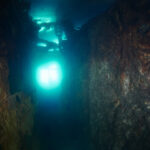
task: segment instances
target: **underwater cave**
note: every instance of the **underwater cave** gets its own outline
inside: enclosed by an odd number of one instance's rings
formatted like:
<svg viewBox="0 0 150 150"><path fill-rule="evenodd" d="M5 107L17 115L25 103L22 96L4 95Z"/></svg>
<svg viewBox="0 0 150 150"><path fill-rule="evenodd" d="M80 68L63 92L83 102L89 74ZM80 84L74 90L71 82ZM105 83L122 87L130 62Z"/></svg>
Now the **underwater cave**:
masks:
<svg viewBox="0 0 150 150"><path fill-rule="evenodd" d="M47 0L1 0L0 3L0 100L0 150L150 150L150 0Z"/></svg>

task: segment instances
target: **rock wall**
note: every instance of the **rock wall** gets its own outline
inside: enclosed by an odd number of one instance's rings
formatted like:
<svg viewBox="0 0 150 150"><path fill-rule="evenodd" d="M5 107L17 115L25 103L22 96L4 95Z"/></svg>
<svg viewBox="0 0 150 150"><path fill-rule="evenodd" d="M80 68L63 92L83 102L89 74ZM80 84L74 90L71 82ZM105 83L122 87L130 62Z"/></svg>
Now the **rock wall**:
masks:
<svg viewBox="0 0 150 150"><path fill-rule="evenodd" d="M112 8L102 15L94 19L83 29L86 29L86 38L90 44L89 49L88 62L85 60L83 67L86 72L82 73L82 85L84 85L83 92L83 99L85 99L85 110L88 114L89 126L94 147L93 149L98 150L149 150L150 146L149 142L150 138L150 40L150 2L147 0L137 0L136 2L132 0L120 0L114 4ZM80 50L83 51L82 47L80 42Z"/></svg>
<svg viewBox="0 0 150 150"><path fill-rule="evenodd" d="M0 57L0 99L6 99L9 94L9 90L8 77L9 71L8 66L8 62L6 57Z"/></svg>
<svg viewBox="0 0 150 150"><path fill-rule="evenodd" d="M24 138L27 136L31 136L32 133L33 123L34 110L33 103L31 99L31 97L24 95L26 94L21 93L17 93L13 95L11 95L9 96L4 99L1 99L0 104L0 145L2 150L18 150L22 149L23 150L28 147L27 146L25 142L26 139Z"/></svg>
<svg viewBox="0 0 150 150"><path fill-rule="evenodd" d="M28 141L27 138L31 137L31 132L33 127L34 113L34 104L32 98L32 93L28 94L24 91L25 81L22 74L25 74L27 62L29 62L27 58L28 54L27 48L32 43L34 35L34 27L28 15L29 4L21 0L0 0L0 20L1 18L0 25L0 150L20 150L29 149L26 141Z"/></svg>

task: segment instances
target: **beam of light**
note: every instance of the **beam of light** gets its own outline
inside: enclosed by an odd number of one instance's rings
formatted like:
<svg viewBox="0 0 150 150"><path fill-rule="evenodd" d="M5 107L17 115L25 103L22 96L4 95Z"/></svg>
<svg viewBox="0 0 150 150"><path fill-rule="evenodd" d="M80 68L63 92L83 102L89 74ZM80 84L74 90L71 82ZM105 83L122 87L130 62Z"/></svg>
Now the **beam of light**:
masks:
<svg viewBox="0 0 150 150"><path fill-rule="evenodd" d="M67 37L64 31L62 35L62 40L67 40Z"/></svg>
<svg viewBox="0 0 150 150"><path fill-rule="evenodd" d="M46 29L42 32L39 32L38 37L39 35L39 38L44 40L58 44L59 44L59 42L58 38L55 33L54 27L53 26L50 30L50 28ZM48 32L48 30L49 30L49 31Z"/></svg>
<svg viewBox="0 0 150 150"><path fill-rule="evenodd" d="M59 40L56 38L57 39L54 39L51 41L57 44L59 44Z"/></svg>
<svg viewBox="0 0 150 150"><path fill-rule="evenodd" d="M41 27L41 30L40 28L39 32L43 32L46 28L47 27Z"/></svg>
<svg viewBox="0 0 150 150"><path fill-rule="evenodd" d="M36 23L39 25L43 23L42 21L37 21Z"/></svg>
<svg viewBox="0 0 150 150"><path fill-rule="evenodd" d="M45 43L37 43L37 46L40 47L47 47L47 44Z"/></svg>
<svg viewBox="0 0 150 150"><path fill-rule="evenodd" d="M54 30L54 29L55 28L51 27L47 30L46 31L46 32L50 32Z"/></svg>
<svg viewBox="0 0 150 150"><path fill-rule="evenodd" d="M37 73L37 79L38 83L42 88L47 89L53 89L58 87L61 83L62 77L62 73L60 65L58 62L51 62L38 68Z"/></svg>
<svg viewBox="0 0 150 150"><path fill-rule="evenodd" d="M47 51L49 52L54 52L54 48L52 48Z"/></svg>
<svg viewBox="0 0 150 150"><path fill-rule="evenodd" d="M41 25L39 24L45 23L49 23L54 22L55 19L48 17L34 17L33 20L34 21L38 24Z"/></svg>

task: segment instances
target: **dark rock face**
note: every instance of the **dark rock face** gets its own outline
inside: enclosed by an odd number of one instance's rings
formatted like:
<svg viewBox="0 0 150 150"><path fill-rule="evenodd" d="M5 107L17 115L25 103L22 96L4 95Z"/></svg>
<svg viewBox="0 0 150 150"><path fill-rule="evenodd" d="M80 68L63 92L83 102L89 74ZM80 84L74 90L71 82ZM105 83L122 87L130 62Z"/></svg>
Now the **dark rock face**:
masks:
<svg viewBox="0 0 150 150"><path fill-rule="evenodd" d="M1 99L0 104L0 141L1 149L4 150L15 150L24 149L25 145L21 145L23 144L22 140L25 140L24 137L27 136L31 135L32 133L33 122L34 110L33 104L31 98L22 93L17 93L15 94L10 96L5 99Z"/></svg>
<svg viewBox="0 0 150 150"><path fill-rule="evenodd" d="M9 90L8 77L8 72L9 72L7 59L4 57L0 57L0 99L6 99L9 94Z"/></svg>
<svg viewBox="0 0 150 150"><path fill-rule="evenodd" d="M92 139L96 150L149 150L150 146L149 142L150 136L150 41L150 2L146 0L138 1L123 0L116 3L113 8L98 18L96 18L88 30L88 39L90 43L90 55L87 70L88 70L84 77L88 81L84 81L85 88L84 92L86 99L85 101L89 119L89 123Z"/></svg>
<svg viewBox="0 0 150 150"><path fill-rule="evenodd" d="M28 62L27 57L28 53L27 48L31 43L34 34L33 29L33 24L28 16L28 12L29 7L28 3L23 1L13 0L5 1L7 0L0 0L0 20L1 18L0 25L0 150L20 150L28 149L24 140L26 136L31 136L31 133L33 125L34 109L34 105L31 96L33 95L23 94L27 92L23 91L25 83L24 82L23 75L25 69L23 70L25 63L22 62Z"/></svg>

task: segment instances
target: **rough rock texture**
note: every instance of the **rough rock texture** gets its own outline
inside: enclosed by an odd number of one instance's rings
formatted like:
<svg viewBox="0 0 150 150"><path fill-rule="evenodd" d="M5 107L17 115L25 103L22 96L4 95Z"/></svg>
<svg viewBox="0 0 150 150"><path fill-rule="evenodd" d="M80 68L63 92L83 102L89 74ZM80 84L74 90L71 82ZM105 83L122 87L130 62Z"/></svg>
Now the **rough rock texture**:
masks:
<svg viewBox="0 0 150 150"><path fill-rule="evenodd" d="M86 27L87 34L86 38L90 44L88 61L83 68L86 67L87 71L82 74L84 74L82 84L84 84L84 95L86 107L86 111L88 114L89 125L93 142L96 150L150 150L150 71L150 2L147 0L137 0L136 2L132 0L122 0L114 4L113 8L104 14L96 18ZM80 48L84 51L84 49Z"/></svg>
<svg viewBox="0 0 150 150"><path fill-rule="evenodd" d="M25 140L25 136L30 136L33 126L34 108L34 104L30 96L25 95L23 92L13 94L13 96L10 92L9 87L9 79L8 81L9 69L7 59L3 57L4 58L0 58L0 149L5 150L18 150L22 149L23 150L26 145L22 145L26 143L22 141Z"/></svg>
<svg viewBox="0 0 150 150"><path fill-rule="evenodd" d="M27 149L27 138L31 135L31 131L33 126L34 106L32 99L32 95L24 91L25 87L25 82L23 74L25 74L27 69L28 55L27 47L32 44L31 43L33 36L33 25L28 15L28 11L29 7L28 3L21 0L0 0L0 20L1 18L0 25L0 150L22 150Z"/></svg>
<svg viewBox="0 0 150 150"><path fill-rule="evenodd" d="M24 149L25 145L22 145L24 142L21 141L24 140L24 136L31 135L31 133L33 125L33 118L34 112L33 103L30 97L22 93L17 93L15 94L10 96L5 99L1 99L0 104L0 141L1 149L4 150L15 150Z"/></svg>
<svg viewBox="0 0 150 150"><path fill-rule="evenodd" d="M8 74L9 71L8 66L8 62L6 57L0 57L0 99L6 99L9 94L9 89L8 76L9 72Z"/></svg>

